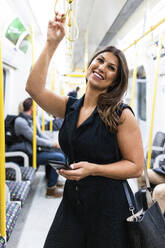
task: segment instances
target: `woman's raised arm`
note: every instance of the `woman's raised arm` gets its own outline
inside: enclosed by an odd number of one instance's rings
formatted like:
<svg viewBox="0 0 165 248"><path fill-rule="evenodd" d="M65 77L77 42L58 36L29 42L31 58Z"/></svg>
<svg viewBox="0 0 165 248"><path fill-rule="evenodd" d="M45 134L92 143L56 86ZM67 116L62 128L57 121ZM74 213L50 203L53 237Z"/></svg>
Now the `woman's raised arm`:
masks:
<svg viewBox="0 0 165 248"><path fill-rule="evenodd" d="M65 34L64 23L65 23L65 19L64 15L58 15L55 19L54 21L50 21L48 25L47 40L46 44L41 54L35 64L31 72L27 81L26 88L26 90L31 96L38 104L40 106L47 112L48 112L56 116L63 118L65 114L66 105L68 98L67 96L65 97L60 96L55 94L49 90L48 91L45 87L49 64L50 64L51 59L56 49L63 38Z"/></svg>

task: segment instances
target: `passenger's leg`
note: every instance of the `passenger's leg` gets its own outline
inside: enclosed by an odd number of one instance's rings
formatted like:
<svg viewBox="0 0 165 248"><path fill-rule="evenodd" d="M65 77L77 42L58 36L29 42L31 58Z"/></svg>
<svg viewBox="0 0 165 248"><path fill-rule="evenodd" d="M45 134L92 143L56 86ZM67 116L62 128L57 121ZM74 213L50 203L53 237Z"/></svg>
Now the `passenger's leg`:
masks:
<svg viewBox="0 0 165 248"><path fill-rule="evenodd" d="M46 195L49 196L53 196L58 197L62 196L62 192L59 191L59 193L56 188L56 187L58 176L55 169L54 169L48 164L48 160L52 160L61 161L65 162L65 157L63 153L59 152L39 152L37 156L37 163L40 164L45 165L47 168L47 187L48 187Z"/></svg>
<svg viewBox="0 0 165 248"><path fill-rule="evenodd" d="M161 183L165 183L165 176L161 175L157 173L151 169L149 169L147 170L148 174L150 183L154 185L157 185ZM143 174L140 178L137 179L138 184L138 188L145 187L146 184L145 181L144 171Z"/></svg>
<svg viewBox="0 0 165 248"><path fill-rule="evenodd" d="M157 201L158 201L160 207L163 214L164 214L165 210L165 183L162 183L158 185L154 188L153 195L153 199Z"/></svg>

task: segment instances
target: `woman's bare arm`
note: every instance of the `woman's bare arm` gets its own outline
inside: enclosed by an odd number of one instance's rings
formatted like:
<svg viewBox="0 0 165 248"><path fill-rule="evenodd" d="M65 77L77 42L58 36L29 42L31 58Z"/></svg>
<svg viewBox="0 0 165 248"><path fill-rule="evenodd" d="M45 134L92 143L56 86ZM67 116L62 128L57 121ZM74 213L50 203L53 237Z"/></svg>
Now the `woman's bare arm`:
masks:
<svg viewBox="0 0 165 248"><path fill-rule="evenodd" d="M65 20L66 19L62 17L64 16L59 16L55 18L55 21L50 21L48 26L47 41L45 46L40 56L34 66L31 72L27 81L26 88L26 90L32 97L45 111L50 113L56 116L63 118L65 113L66 105L68 98L69 97L63 97L55 94L49 90L48 91L45 87L48 70L49 65L55 51L65 34L64 26Z"/></svg>

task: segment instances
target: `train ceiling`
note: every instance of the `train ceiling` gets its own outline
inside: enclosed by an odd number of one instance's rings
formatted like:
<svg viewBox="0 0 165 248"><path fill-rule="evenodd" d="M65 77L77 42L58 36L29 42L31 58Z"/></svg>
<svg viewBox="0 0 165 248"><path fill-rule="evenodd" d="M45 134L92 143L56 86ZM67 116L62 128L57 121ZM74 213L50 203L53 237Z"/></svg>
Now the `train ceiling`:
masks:
<svg viewBox="0 0 165 248"><path fill-rule="evenodd" d="M98 49L109 44L111 40L122 26L133 13L136 9L144 0L114 0L116 1L108 0L73 0L75 7L75 13L76 19L78 23L79 29L79 38L74 42L73 63L73 68L79 68L84 69L85 39L85 34L88 29L88 58ZM46 32L48 20L53 16L54 2L56 1L50 0L41 0L43 1L35 0L7 0L11 7L21 16L27 26L32 25L37 36L43 39L46 35L45 32Z"/></svg>

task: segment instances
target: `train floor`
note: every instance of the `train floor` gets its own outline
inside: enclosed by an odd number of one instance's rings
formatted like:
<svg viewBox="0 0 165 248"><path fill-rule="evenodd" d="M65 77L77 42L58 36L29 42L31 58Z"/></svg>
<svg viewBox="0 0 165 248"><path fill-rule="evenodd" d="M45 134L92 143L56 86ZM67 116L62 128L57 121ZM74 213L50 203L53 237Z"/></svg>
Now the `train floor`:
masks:
<svg viewBox="0 0 165 248"><path fill-rule="evenodd" d="M45 196L46 186L46 182L44 177L45 175L44 167L40 166L39 170L37 171L35 179L32 185L31 190L19 217L18 218L16 225L9 240L7 244L7 248L42 248L50 226L55 215L57 209L62 198L46 198ZM129 182L134 193L137 189L136 179L130 179Z"/></svg>
<svg viewBox="0 0 165 248"><path fill-rule="evenodd" d="M57 209L62 198L46 198L45 195L46 190L45 171L43 166L40 166L37 172L29 194L19 216L16 224L9 240L7 244L7 248L42 248L48 232L50 226L52 222L55 215Z"/></svg>

